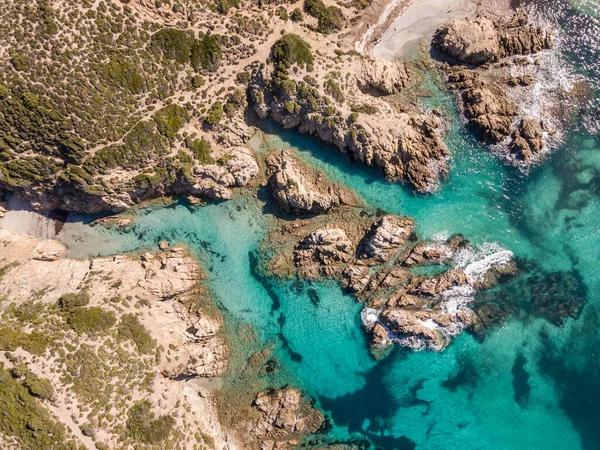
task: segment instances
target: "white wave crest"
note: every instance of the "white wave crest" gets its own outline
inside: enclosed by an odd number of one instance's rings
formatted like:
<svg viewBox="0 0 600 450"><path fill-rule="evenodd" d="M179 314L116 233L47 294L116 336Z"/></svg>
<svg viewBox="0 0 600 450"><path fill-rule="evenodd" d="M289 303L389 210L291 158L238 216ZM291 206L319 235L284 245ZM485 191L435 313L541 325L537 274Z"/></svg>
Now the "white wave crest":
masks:
<svg viewBox="0 0 600 450"><path fill-rule="evenodd" d="M514 256L513 252L502 247L496 243L485 243L474 248L468 247L457 252L453 259L453 266L463 269L470 283L475 283L483 281L485 274L494 266L502 266L510 262Z"/></svg>
<svg viewBox="0 0 600 450"><path fill-rule="evenodd" d="M362 322L367 329L371 329L378 321L382 311L375 309L366 307L360 312Z"/></svg>

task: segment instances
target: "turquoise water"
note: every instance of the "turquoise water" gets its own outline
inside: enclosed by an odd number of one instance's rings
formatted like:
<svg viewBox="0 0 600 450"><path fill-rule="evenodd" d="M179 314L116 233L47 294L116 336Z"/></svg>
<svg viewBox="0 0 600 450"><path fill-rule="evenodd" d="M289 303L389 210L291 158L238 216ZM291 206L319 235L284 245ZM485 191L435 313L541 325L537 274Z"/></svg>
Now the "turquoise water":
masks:
<svg viewBox="0 0 600 450"><path fill-rule="evenodd" d="M252 191L227 202L194 208L181 203L165 208L144 211L128 232L105 232L118 242L122 252L155 247L162 240L187 244L204 263L209 273L208 281L230 325L251 324L257 338L236 356L243 359L264 346L272 346L280 370L265 376L264 385L291 383L304 389L331 420L331 426L324 435L315 437L319 442L351 441L366 448L403 449L585 449L600 448L600 322L600 277L597 270L600 253L600 142L591 113L568 135L562 148L527 176L506 167L492 155L479 147L457 119L453 119L447 142L453 156L451 176L439 194L419 196L399 185L384 182L379 175L312 139L270 128L268 148L293 148L307 163L325 170L332 178L354 189L369 206L415 217L421 237L463 232L473 243L496 242L528 261L532 275L543 278L556 271L568 272L583 283L576 287L587 303L578 320L568 319L560 328L530 312L523 284L508 285L494 293L499 301L519 303L518 312L480 341L467 334L460 335L443 353L413 352L398 348L378 362L369 353L359 317L360 306L334 283L303 283L281 282L263 277L257 267L257 251L270 223L269 207ZM554 12L561 11L566 36L563 56L595 82L598 68L574 50L575 23L586 32L595 24L563 2L553 2ZM451 98L439 93L430 102L454 115ZM597 47L585 46L588 58L598 57Z"/></svg>

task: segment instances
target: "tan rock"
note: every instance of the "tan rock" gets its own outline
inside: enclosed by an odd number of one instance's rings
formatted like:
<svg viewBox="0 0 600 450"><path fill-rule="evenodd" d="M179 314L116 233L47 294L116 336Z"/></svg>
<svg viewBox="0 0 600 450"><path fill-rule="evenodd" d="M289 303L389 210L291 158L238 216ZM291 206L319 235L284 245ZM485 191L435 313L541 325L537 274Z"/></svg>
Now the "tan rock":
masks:
<svg viewBox="0 0 600 450"><path fill-rule="evenodd" d="M266 158L267 172L272 196L284 211L300 214L319 214L327 212L336 207L343 205L358 206L360 202L351 191L326 179L324 173L310 168L293 155L291 150L285 150L284 152L272 154Z"/></svg>

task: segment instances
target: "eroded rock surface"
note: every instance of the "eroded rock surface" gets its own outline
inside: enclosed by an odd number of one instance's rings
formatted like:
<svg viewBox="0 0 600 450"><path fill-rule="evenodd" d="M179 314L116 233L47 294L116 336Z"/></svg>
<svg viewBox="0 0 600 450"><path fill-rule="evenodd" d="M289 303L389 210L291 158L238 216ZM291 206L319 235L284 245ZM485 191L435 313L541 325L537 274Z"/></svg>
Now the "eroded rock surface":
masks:
<svg viewBox="0 0 600 450"><path fill-rule="evenodd" d="M535 94L533 87L540 76L546 57L542 51L552 48L552 30L532 25L524 10L515 13L511 20L488 15L456 20L439 28L432 41L432 47L451 62L440 64L450 86L457 93L460 107L482 141L493 146L496 152L502 155L508 163L525 168L541 160L559 134L559 122L554 116L553 96L548 95L541 109L529 117L523 107Z"/></svg>
<svg viewBox="0 0 600 450"><path fill-rule="evenodd" d="M299 214L322 214L342 205L358 206L359 202L355 195L349 190L340 185L335 184L327 180L323 172L309 167L294 156L291 150L285 150L284 152L272 154L266 158L267 172L269 179L269 186L273 197L280 207L286 212Z"/></svg>
<svg viewBox="0 0 600 450"><path fill-rule="evenodd" d="M287 129L297 129L300 133L314 135L343 152L350 153L353 158L366 165L381 169L389 180L409 182L416 190L427 192L434 191L447 175L449 153L443 141L444 124L441 118L413 107L401 111L383 96L376 96L365 93L360 89L377 91L384 94L402 91L406 85L417 83L404 66L399 64L352 56L344 58L340 78L315 79L311 73L301 69L289 74L265 65L255 73L249 92L256 112L263 119L269 117ZM354 58L359 58L360 70L355 74L357 62Z"/></svg>

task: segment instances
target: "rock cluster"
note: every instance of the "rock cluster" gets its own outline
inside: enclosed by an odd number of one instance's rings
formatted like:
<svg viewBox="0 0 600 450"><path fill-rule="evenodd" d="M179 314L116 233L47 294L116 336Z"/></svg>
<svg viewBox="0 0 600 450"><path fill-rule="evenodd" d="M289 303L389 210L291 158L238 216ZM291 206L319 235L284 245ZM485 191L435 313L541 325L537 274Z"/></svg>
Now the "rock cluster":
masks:
<svg viewBox="0 0 600 450"><path fill-rule="evenodd" d="M459 102L465 115L483 142L498 146L508 163L526 167L540 159L547 149L546 137L556 133L555 127L538 118L522 117L520 102L528 96L529 88L539 74L539 67L531 57L552 47L551 30L531 25L525 11L519 11L509 20L480 15L473 18L458 19L439 28L432 41L433 49L450 59L450 64L444 62L441 66L446 75L450 87L458 93Z"/></svg>
<svg viewBox="0 0 600 450"><path fill-rule="evenodd" d="M321 426L324 420L322 413L311 406L307 399L303 398L299 390L292 388L285 388L277 390L271 390L259 393L253 403L254 409L259 413L259 417L250 433L253 436L261 440L261 449L269 450L274 449L286 449L299 444L303 435L316 432Z"/></svg>
<svg viewBox="0 0 600 450"><path fill-rule="evenodd" d="M271 273L282 276L297 276L308 279L331 278L339 280L355 297L366 304L363 314L363 321L370 333L372 347L384 348L395 342L412 348L441 350L448 344L452 336L473 324L476 318L469 306L476 291L488 289L516 275L517 269L510 252L500 248L480 253L461 236L454 236L444 241L419 241L414 232L414 222L411 218L387 215L377 218L365 211L332 215L281 226L269 239L274 255L266 267ZM438 266L430 271L413 271L417 266Z"/></svg>
<svg viewBox="0 0 600 450"><path fill-rule="evenodd" d="M439 28L434 35L432 44L435 49L451 57L458 62L478 66L488 63L493 63L510 56L533 54L552 47L552 39L549 30L529 24L529 19L525 11L521 10L507 21L493 17L480 15L473 18L457 19Z"/></svg>
<svg viewBox="0 0 600 450"><path fill-rule="evenodd" d="M359 202L351 191L341 186L328 181L322 171L312 169L295 157L290 149L282 152L270 154L266 159L268 182L273 197L281 209L289 213L304 214L319 214L327 212L342 205L357 206Z"/></svg>
<svg viewBox="0 0 600 450"><path fill-rule="evenodd" d="M329 78L323 82L335 98L335 102L325 94L326 88L321 88L321 83L309 74L299 70L292 75L265 65L255 72L250 91L256 113L263 119L269 117L287 129L296 129L301 133L317 136L323 141L350 155L359 162L380 169L389 180L407 182L419 191L428 192L434 191L447 174L449 153L443 141L444 122L434 114L421 112L414 107L402 112L392 106L382 94L401 92L406 85L415 83L408 70L400 64L362 58L359 62L361 69L356 73L356 61L346 58L342 76L338 79ZM377 91L377 95L371 95L372 91Z"/></svg>

